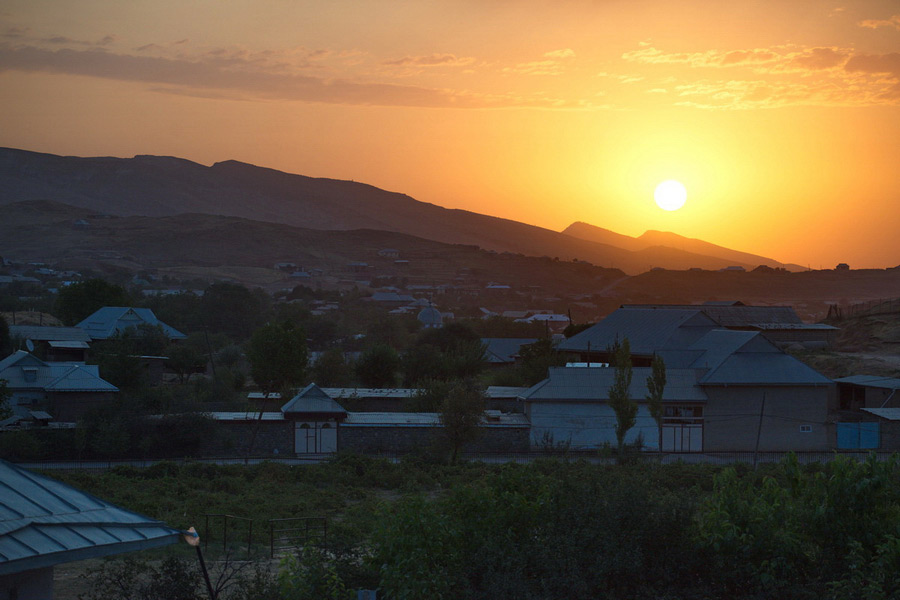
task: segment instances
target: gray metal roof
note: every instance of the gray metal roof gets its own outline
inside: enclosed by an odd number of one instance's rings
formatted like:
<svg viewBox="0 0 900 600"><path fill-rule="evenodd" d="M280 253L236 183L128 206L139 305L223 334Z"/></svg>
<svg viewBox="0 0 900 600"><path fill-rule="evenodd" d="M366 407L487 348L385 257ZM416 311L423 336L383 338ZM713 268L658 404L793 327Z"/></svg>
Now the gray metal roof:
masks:
<svg viewBox="0 0 900 600"><path fill-rule="evenodd" d="M0 576L75 561L167 545L178 541L181 532L158 521L124 509L57 481L0 460Z"/></svg>
<svg viewBox="0 0 900 600"><path fill-rule="evenodd" d="M862 408L861 410L890 421L900 421L900 408Z"/></svg>
<svg viewBox="0 0 900 600"><path fill-rule="evenodd" d="M900 379L868 375L856 375L833 380L839 383L846 383L871 387L895 390L900 388Z"/></svg>
<svg viewBox="0 0 900 600"><path fill-rule="evenodd" d="M221 412L215 412L205 413L211 418L217 421L284 421L284 414L280 412L263 412L261 418L259 412Z"/></svg>
<svg viewBox="0 0 900 600"><path fill-rule="evenodd" d="M73 342L91 342L91 337L84 330L78 327L63 327L20 325L9 325L10 337L17 337L25 340L58 342L62 341Z"/></svg>
<svg viewBox="0 0 900 600"><path fill-rule="evenodd" d="M672 309L658 310L651 308L620 308L595 325L560 343L559 349L565 351L587 351L589 345L592 352L603 352L617 341L628 338L632 354L641 355L650 355L665 348L686 348L707 332L717 327L716 323L697 308L684 310Z"/></svg>
<svg viewBox="0 0 900 600"><path fill-rule="evenodd" d="M522 346L536 342L538 338L482 338L480 342L486 346L484 357L487 362L493 364L502 364L513 363L517 354Z"/></svg>
<svg viewBox="0 0 900 600"><path fill-rule="evenodd" d="M286 414L295 414L314 413L323 414L346 415L346 410L315 384L311 383L295 395L292 399L282 406L281 411Z"/></svg>
<svg viewBox="0 0 900 600"><path fill-rule="evenodd" d="M157 319L152 310L145 308L121 307L103 307L76 325L89 334L92 339L107 339L130 328L145 324L153 326L160 326L167 336L171 339L185 339L186 335Z"/></svg>
<svg viewBox="0 0 900 600"><path fill-rule="evenodd" d="M435 413L360 412L351 412L339 427L441 427L440 415ZM513 427L517 428L528 427L531 425L526 416L520 413L499 413L491 411L480 423L481 427L496 428Z"/></svg>
<svg viewBox="0 0 900 600"><path fill-rule="evenodd" d="M703 385L748 385L767 386L790 385L829 385L832 381L788 354L777 352L737 352L723 361L717 367L706 374L699 382Z"/></svg>
<svg viewBox="0 0 900 600"><path fill-rule="evenodd" d="M609 389L614 384L615 368L584 368L550 367L548 378L530 388L519 397L524 401L570 401L589 402L608 401ZM664 401L682 401L705 402L708 398L696 381L701 373L693 369L667 369L667 383L664 389ZM633 368L631 385L629 391L632 399L642 403L648 394L646 382L653 370L646 367Z"/></svg>
<svg viewBox="0 0 900 600"><path fill-rule="evenodd" d="M59 392L117 392L118 388L100 377L97 365L86 365L82 363L54 362L45 362L26 352L20 350L0 361L0 379L7 380L9 389L38 389Z"/></svg>
<svg viewBox="0 0 900 600"><path fill-rule="evenodd" d="M791 306L748 306L736 301L724 301L722 302L707 302L701 305L623 305L629 308L640 308L662 310L700 310L723 327L746 327L761 324L794 324L803 325L802 321Z"/></svg>

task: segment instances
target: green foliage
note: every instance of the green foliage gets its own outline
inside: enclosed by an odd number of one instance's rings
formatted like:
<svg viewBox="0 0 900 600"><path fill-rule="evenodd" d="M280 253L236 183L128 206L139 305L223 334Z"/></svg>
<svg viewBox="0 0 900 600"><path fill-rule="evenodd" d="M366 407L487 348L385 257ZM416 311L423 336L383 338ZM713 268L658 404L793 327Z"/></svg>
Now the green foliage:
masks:
<svg viewBox="0 0 900 600"><path fill-rule="evenodd" d="M339 348L329 348L318 357L311 369L311 381L322 387L343 387L351 385L353 381L353 370L351 366L345 359L343 351Z"/></svg>
<svg viewBox="0 0 900 600"><path fill-rule="evenodd" d="M124 288L101 279L89 279L85 281L71 284L60 289L56 302L55 313L65 324L70 326L75 325L101 308L108 306L115 306L124 307L131 306L132 301Z"/></svg>
<svg viewBox="0 0 900 600"><path fill-rule="evenodd" d="M558 352L550 339L544 338L530 344L521 347L519 353L521 362L519 368L522 378L522 385L530 386L540 382L548 377L549 366L565 366L565 358Z"/></svg>
<svg viewBox="0 0 900 600"><path fill-rule="evenodd" d="M563 331L563 335L568 339L587 329L588 329L594 325L594 323L584 323L580 324L570 323Z"/></svg>
<svg viewBox="0 0 900 600"><path fill-rule="evenodd" d="M209 332L224 333L233 341L240 342L247 339L264 319L270 300L264 292L252 291L241 285L229 283L214 283L206 289L200 303L202 324Z"/></svg>
<svg viewBox="0 0 900 600"><path fill-rule="evenodd" d="M194 373L203 372L206 366L207 358L206 354L195 346L184 342L174 344L170 344L164 351L164 355L168 358L165 362L165 367L178 374L180 382L184 383L189 376Z"/></svg>
<svg viewBox="0 0 900 600"><path fill-rule="evenodd" d="M389 346L380 344L367 349L358 359L355 368L356 375L362 385L366 387L390 387L395 385L400 362L400 358L395 350Z"/></svg>
<svg viewBox="0 0 900 600"><path fill-rule="evenodd" d="M651 372L646 381L648 392L646 398L650 414L657 424L658 434L657 444L661 451L663 408L662 402L666 383L666 368L665 363L662 357L658 355L654 355L651 364Z"/></svg>
<svg viewBox="0 0 900 600"><path fill-rule="evenodd" d="M460 449L466 444L477 439L480 433L480 423L484 415L485 405L486 400L483 392L471 380L457 382L448 389L441 403L439 415L443 430L443 435L447 440L451 449L451 462L455 463Z"/></svg>
<svg viewBox="0 0 900 600"><path fill-rule="evenodd" d="M12 341L9 330L8 324L3 315L0 315L0 359L5 357L13 351L12 345Z"/></svg>
<svg viewBox="0 0 900 600"><path fill-rule="evenodd" d="M469 326L462 323L454 322L440 328L425 329L420 335L414 346L407 350L403 357L404 385L412 387L418 386L421 381L431 379L455 380L477 377L484 365L484 347L478 335Z"/></svg>
<svg viewBox="0 0 900 600"><path fill-rule="evenodd" d="M247 356L251 366L251 378L266 392L287 390L291 386L300 385L304 380L308 356L304 333L289 322L278 324L268 324L255 331L248 345Z"/></svg>
<svg viewBox="0 0 900 600"><path fill-rule="evenodd" d="M429 379L420 382L420 386L412 396L404 402L404 410L410 412L439 412L445 400L457 382L453 382L441 380Z"/></svg>
<svg viewBox="0 0 900 600"><path fill-rule="evenodd" d="M329 561L323 550L310 546L305 546L299 557L291 554L284 557L279 566L278 578L279 590L284 600L349 600L356 595L350 592L339 575L333 562Z"/></svg>
<svg viewBox="0 0 900 600"><path fill-rule="evenodd" d="M636 402L630 398L629 390L632 378L632 366L629 341L626 337L620 344L617 340L611 351L615 368L615 376L614 381L608 392L610 407L614 410L616 417L616 434L619 459L624 460L625 437L628 431L635 425L638 406Z"/></svg>

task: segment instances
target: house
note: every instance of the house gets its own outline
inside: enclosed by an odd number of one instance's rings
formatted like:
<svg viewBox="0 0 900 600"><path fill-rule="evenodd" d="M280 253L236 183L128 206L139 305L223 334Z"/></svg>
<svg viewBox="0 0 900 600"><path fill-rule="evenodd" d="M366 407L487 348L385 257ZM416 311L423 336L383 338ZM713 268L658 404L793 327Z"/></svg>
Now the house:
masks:
<svg viewBox="0 0 900 600"><path fill-rule="evenodd" d="M179 541L182 532L154 519L129 511L50 478L0 460L0 544L0 593L4 599L32 599L51 600L53 596L53 578L55 565L164 546Z"/></svg>
<svg viewBox="0 0 900 600"><path fill-rule="evenodd" d="M443 317L439 310L438 310L433 306L427 306L417 313L417 319L422 325L422 329L437 329L443 327Z"/></svg>
<svg viewBox="0 0 900 600"><path fill-rule="evenodd" d="M868 375L855 375L834 380L837 386L836 447L840 450L870 449L893 450L900 450L900 379Z"/></svg>
<svg viewBox="0 0 900 600"><path fill-rule="evenodd" d="M485 347L484 357L487 364L493 367L501 367L515 364L522 346L528 345L537 342L539 338L482 338L481 342Z"/></svg>
<svg viewBox="0 0 900 600"><path fill-rule="evenodd" d="M839 329L833 326L824 324L812 324L804 323L791 306L750 306L738 301L711 301L700 305L623 305L622 308L637 308L661 310L699 310L722 327L729 329L759 331L768 339L781 347L785 347L797 344L809 349L821 348L829 345Z"/></svg>
<svg viewBox="0 0 900 600"><path fill-rule="evenodd" d="M27 418L33 411L43 411L51 414L56 421L74 421L88 410L109 401L118 390L114 385L101 378L97 366L80 363L46 362L25 351L20 350L0 361L0 379L7 380L7 386L12 395L10 402L14 415Z"/></svg>
<svg viewBox="0 0 900 600"><path fill-rule="evenodd" d="M285 418L293 424L295 441L294 447L295 453L332 453L337 451L337 426L348 417L347 411L315 384L311 383L300 391L292 399L282 406L281 411Z"/></svg>
<svg viewBox="0 0 900 600"><path fill-rule="evenodd" d="M103 307L76 325L89 334L92 340L104 340L109 339L129 329L144 325L154 327L159 326L169 339L173 341L185 339L186 335L157 319L152 310L145 308L121 307Z"/></svg>
<svg viewBox="0 0 900 600"><path fill-rule="evenodd" d="M678 451L752 451L758 446L760 450L826 450L834 447L834 433L829 421L835 386L830 380L779 349L759 332L723 329L700 310L672 309L621 308L594 326L561 343L558 348L583 361L610 362L610 349L615 342L629 339L634 367L631 397L639 403L638 423L631 436L642 434L646 447L658 447L654 436L648 438L644 386L653 355L664 358L668 381L663 397L669 424L682 433L663 436L663 449ZM551 435L558 443L572 436L572 443L588 448L614 440L615 420L607 404L614 368L552 369L550 380L538 384L520 397L532 422L532 444ZM570 398L572 386L592 387Z"/></svg>
<svg viewBox="0 0 900 600"><path fill-rule="evenodd" d="M91 336L78 327L64 327L21 325L9 325L10 338L23 340L26 346L50 362L61 361L66 362L86 362Z"/></svg>
<svg viewBox="0 0 900 600"><path fill-rule="evenodd" d="M400 255L399 250L391 248L385 248L381 249L377 252L378 256L383 258L398 259Z"/></svg>

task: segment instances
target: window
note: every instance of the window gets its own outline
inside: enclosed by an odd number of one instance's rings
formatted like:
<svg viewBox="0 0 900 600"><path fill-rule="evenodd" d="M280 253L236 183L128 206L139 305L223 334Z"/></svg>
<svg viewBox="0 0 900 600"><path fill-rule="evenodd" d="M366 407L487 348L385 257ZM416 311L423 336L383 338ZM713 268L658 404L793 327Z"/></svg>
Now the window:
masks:
<svg viewBox="0 0 900 600"><path fill-rule="evenodd" d="M801 425L800 428L800 432L803 433L808 433L812 432L812 426L810 425Z"/></svg>

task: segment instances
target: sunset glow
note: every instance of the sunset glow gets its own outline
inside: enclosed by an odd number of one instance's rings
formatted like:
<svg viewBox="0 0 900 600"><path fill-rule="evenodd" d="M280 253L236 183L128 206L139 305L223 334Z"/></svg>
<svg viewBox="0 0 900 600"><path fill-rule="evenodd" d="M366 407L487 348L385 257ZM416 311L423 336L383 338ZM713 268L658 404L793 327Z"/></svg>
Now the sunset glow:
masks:
<svg viewBox="0 0 900 600"><path fill-rule="evenodd" d="M233 159L304 175L361 181L431 203L504 217L559 230L579 220L634 237L649 229L664 230L789 262L828 268L845 261L854 268L895 266L900 260L900 238L896 234L900 188L896 165L900 144L900 11L895 0L766 2L641 0L633 2L474 2L470 0L263 2L154 0L62 2L54 0L8 0L0 14L0 146L77 156L173 155L206 164ZM658 183L674 175L691 193L681 210L661 210L649 201Z"/></svg>
<svg viewBox="0 0 900 600"><path fill-rule="evenodd" d="M683 184L674 180L667 180L660 183L656 188L654 192L654 198L657 205L662 209L668 211L674 211L683 207L686 201L687 196L687 192Z"/></svg>

